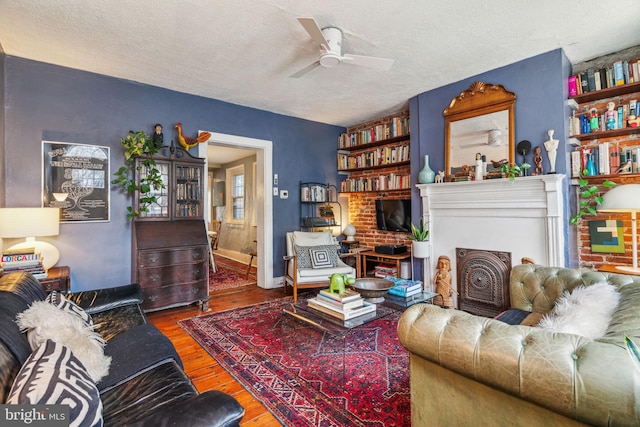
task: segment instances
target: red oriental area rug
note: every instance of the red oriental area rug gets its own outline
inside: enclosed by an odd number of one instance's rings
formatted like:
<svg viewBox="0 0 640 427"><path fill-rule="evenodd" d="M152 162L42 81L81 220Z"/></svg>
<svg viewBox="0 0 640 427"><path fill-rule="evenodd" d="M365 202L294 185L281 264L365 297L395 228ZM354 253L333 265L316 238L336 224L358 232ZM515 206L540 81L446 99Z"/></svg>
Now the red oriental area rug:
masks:
<svg viewBox="0 0 640 427"><path fill-rule="evenodd" d="M399 343L396 330L399 312L348 331L344 336L331 335L298 320L282 314L282 310L293 302L291 297L180 321L181 326L250 392L268 408L284 425L301 427L312 426L410 426L409 361L408 353Z"/></svg>
<svg viewBox="0 0 640 427"><path fill-rule="evenodd" d="M256 285L255 267L252 267L251 273L247 277L247 265L230 259L218 256L215 256L216 272L210 271L209 288L211 292L243 286Z"/></svg>

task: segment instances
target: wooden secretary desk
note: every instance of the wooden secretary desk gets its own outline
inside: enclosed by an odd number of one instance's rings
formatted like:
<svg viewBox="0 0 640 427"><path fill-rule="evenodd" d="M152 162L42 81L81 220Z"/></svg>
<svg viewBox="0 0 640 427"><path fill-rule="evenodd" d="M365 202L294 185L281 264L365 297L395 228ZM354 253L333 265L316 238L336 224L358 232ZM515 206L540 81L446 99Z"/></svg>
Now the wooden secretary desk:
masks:
<svg viewBox="0 0 640 427"><path fill-rule="evenodd" d="M142 307L146 312L198 302L202 310L206 310L209 297L209 252L207 233L203 215L204 208L203 185L205 159L194 157L180 147L161 147L154 157L166 188L153 191L158 201L133 220L132 247L132 280L141 285L143 296ZM141 160L136 179L138 183L145 174L145 168ZM134 202L134 208L139 209L140 202L137 198Z"/></svg>

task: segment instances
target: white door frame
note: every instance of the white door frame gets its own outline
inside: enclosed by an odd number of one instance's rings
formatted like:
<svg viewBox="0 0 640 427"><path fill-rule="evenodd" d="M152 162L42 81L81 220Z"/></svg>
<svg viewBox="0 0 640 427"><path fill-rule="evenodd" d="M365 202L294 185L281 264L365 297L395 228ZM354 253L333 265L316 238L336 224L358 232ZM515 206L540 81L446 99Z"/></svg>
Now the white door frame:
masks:
<svg viewBox="0 0 640 427"><path fill-rule="evenodd" d="M256 189L257 229L258 233L257 240L257 252L258 256L257 269L257 285L266 289L278 287L273 277L273 202L271 194L272 182L272 141L212 132L207 144L198 144L198 157L207 158L207 145L224 145L256 149ZM208 217L209 206L207 205L204 218ZM207 183L205 182L204 194L208 194Z"/></svg>

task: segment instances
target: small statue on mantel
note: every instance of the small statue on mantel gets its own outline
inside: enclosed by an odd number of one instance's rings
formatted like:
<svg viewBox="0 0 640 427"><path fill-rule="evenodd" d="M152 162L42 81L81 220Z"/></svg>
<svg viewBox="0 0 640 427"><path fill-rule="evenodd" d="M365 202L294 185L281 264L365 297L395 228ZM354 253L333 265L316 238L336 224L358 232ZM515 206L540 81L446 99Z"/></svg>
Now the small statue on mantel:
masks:
<svg viewBox="0 0 640 427"><path fill-rule="evenodd" d="M534 155L533 159L534 163L534 170L531 174L535 176L538 175L542 175L544 174L542 165L543 159L541 154L541 150L540 146L536 146L534 149Z"/></svg>
<svg viewBox="0 0 640 427"><path fill-rule="evenodd" d="M442 295L442 307L447 308L454 308L453 297L453 293L457 293L453 288L451 284L451 273L450 275L451 266L449 257L443 255L438 258L437 265L438 270L434 278L435 290L436 293ZM436 301L438 300L437 296L435 300Z"/></svg>

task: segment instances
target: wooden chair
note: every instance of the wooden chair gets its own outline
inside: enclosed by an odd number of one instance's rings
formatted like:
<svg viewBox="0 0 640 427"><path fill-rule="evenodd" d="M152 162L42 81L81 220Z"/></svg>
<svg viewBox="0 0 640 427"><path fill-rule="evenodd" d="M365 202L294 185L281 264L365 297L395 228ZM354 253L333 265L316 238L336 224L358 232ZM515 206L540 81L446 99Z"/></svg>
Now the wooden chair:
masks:
<svg viewBox="0 0 640 427"><path fill-rule="evenodd" d="M254 249L250 252L249 253L250 257L250 261L249 261L247 270L246 275L247 279L249 276L252 265L253 259L256 258L257 258L257 251L258 250ZM254 243L257 243L256 239L255 241L254 239Z"/></svg>
<svg viewBox="0 0 640 427"><path fill-rule="evenodd" d="M212 250L214 250L218 248L218 244L221 228L221 221L213 220L210 224L209 231L208 229L208 234L211 240L211 246Z"/></svg>
<svg viewBox="0 0 640 427"><path fill-rule="evenodd" d="M284 289L286 294L287 286L292 286L294 301L297 301L298 289L317 288L324 288L329 286L329 277L334 273L341 273L346 274L350 277L356 277L356 270L343 262L338 255L339 248L330 232L309 232L295 231L286 233L287 254L284 258L285 266ZM322 261L326 261L325 255L327 255L332 265L327 267ZM318 262L312 262L315 255Z"/></svg>

